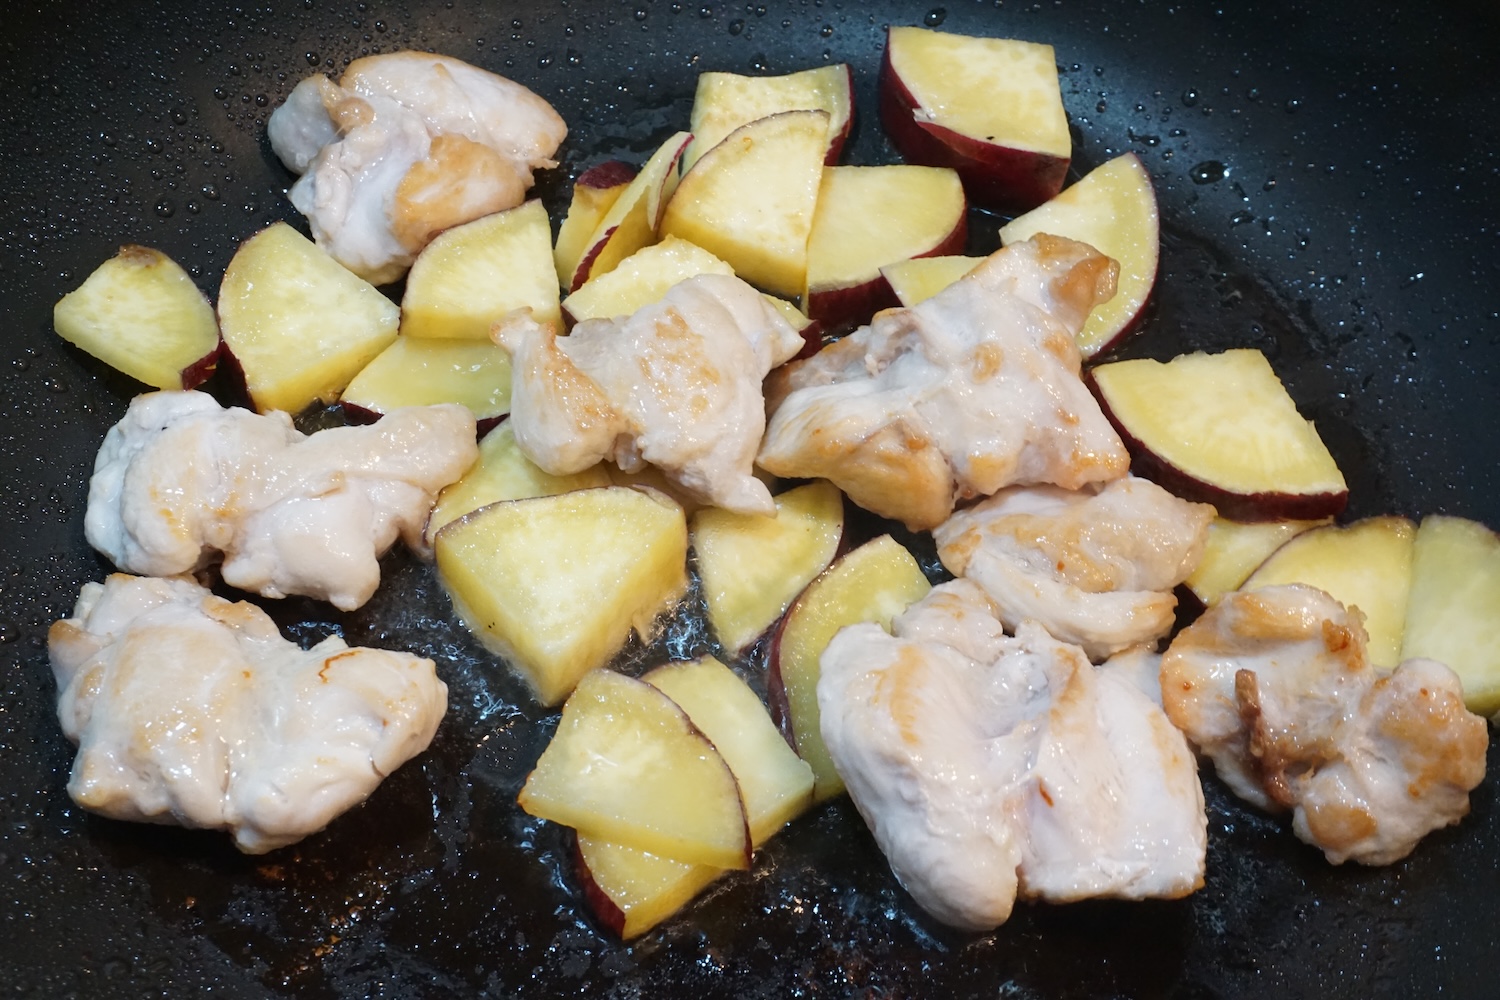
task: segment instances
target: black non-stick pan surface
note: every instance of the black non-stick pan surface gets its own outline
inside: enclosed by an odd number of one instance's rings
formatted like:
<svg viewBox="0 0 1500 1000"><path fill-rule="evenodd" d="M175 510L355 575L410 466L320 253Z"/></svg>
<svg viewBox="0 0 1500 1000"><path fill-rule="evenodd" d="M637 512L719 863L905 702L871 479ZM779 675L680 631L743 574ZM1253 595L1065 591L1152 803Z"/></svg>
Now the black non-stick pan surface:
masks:
<svg viewBox="0 0 1500 1000"><path fill-rule="evenodd" d="M1348 515L1453 513L1500 525L1498 150L1500 146L1500 21L1492 5L1361 3L886 2L402 2L330 0L50 4L32 0L0 17L0 304L0 545L0 993L29 996L1117 997L1500 996L1500 823L1492 777L1461 826L1429 836L1410 859L1387 868L1331 867L1281 822L1243 807L1206 774L1210 839L1206 888L1182 902L1021 906L1008 924L987 936L952 933L927 919L898 887L850 804L839 801L798 819L763 851L752 873L732 876L674 921L626 948L583 912L562 831L521 814L513 798L554 724L454 621L430 569L402 553L389 557L382 591L356 615L306 601L266 602L290 635L414 649L437 659L452 705L435 745L322 835L259 859L239 856L221 835L99 820L74 807L63 791L73 751L57 727L44 631L107 566L83 544L82 515L93 452L139 387L63 343L51 332L51 304L126 241L156 246L186 265L210 297L238 241L276 219L298 220L282 195L291 180L267 150L264 119L302 75L371 52L418 47L454 55L521 80L555 103L572 128L559 168L537 187L557 220L578 171L607 157L638 161L687 119L697 72L779 73L841 59L853 64L860 108L850 163L892 159L874 112L874 82L886 24L918 24L1053 43L1075 136L1075 175L1124 150L1138 153L1155 177L1163 215L1164 270L1150 323L1122 353L1166 358L1189 348L1261 347L1344 467L1353 491ZM676 653L713 648L685 615L668 632ZM976 215L974 250L993 247L996 220Z"/></svg>

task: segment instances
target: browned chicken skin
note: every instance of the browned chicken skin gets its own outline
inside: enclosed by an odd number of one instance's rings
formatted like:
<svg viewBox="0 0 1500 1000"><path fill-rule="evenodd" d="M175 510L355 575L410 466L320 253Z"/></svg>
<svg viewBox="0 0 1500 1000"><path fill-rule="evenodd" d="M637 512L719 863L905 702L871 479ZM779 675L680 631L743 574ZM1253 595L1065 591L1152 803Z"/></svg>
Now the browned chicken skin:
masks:
<svg viewBox="0 0 1500 1000"><path fill-rule="evenodd" d="M1483 719L1465 710L1460 682L1446 666L1431 660L1411 659L1383 677L1368 662L1362 616L1314 587L1290 585L1231 594L1178 636L1162 660L1162 700L1169 716L1214 763L1219 774L1241 798L1272 811L1292 810L1294 832L1337 864L1350 859L1373 866L1405 858L1428 832L1455 823L1469 812L1469 793L1484 777L1488 731Z"/></svg>
<svg viewBox="0 0 1500 1000"><path fill-rule="evenodd" d="M862 507L922 531L942 523L959 499L988 495L1010 484L1048 483L1072 489L1121 477L1129 466L1125 449L1080 378L1081 359L1074 338L1094 305L1113 296L1118 265L1083 243L1042 235L999 251L949 288L914 307L884 311L872 323L770 380L771 417L758 462L777 476L830 478Z"/></svg>

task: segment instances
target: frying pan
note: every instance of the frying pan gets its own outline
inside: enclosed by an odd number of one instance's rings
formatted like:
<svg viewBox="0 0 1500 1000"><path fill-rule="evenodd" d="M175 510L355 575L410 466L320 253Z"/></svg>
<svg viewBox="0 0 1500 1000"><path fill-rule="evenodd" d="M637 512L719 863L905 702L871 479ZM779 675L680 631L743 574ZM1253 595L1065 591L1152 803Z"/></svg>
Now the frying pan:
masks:
<svg viewBox="0 0 1500 1000"><path fill-rule="evenodd" d="M0 581L0 982L20 996L544 996L1179 997L1496 995L1500 830L1492 781L1475 792L1471 817L1426 839L1409 860L1381 869L1329 866L1280 822L1243 807L1206 775L1210 839L1206 888L1183 902L1027 906L991 935L959 935L930 922L900 889L847 801L816 809L774 839L749 875L729 877L679 918L627 948L589 922L571 878L565 834L518 812L513 798L553 724L453 621L429 568L398 552L372 605L348 616L310 601L267 602L289 636L409 648L437 658L453 706L434 746L321 836L263 858L240 857L220 835L105 821L74 808L63 791L72 752L56 725L44 630L106 566L82 541L87 478L98 442L139 387L64 344L51 333L50 305L126 241L154 245L185 264L210 296L237 242L275 219L297 219L281 193L290 181L264 142L264 118L302 75L377 49L432 48L516 77L553 101L572 127L561 165L537 189L556 217L579 170L611 156L637 161L686 120L698 71L785 72L831 60L853 64L861 112L850 162L892 160L874 114L874 78L886 23L928 25L1053 43L1075 135L1075 174L1130 149L1154 174L1164 222L1163 276L1149 325L1122 353L1155 356L1244 345L1263 348L1346 472L1353 492L1348 515L1456 513L1500 526L1497 265L1500 18L1492 4L1095 2L893 3L562 0L558 3L287 0L42 4L7 11L0 109L0 291L9 319L0 340L0 510L6 526ZM710 648L687 615L669 629L672 649L637 653L636 660ZM979 217L974 250L992 245L996 220Z"/></svg>

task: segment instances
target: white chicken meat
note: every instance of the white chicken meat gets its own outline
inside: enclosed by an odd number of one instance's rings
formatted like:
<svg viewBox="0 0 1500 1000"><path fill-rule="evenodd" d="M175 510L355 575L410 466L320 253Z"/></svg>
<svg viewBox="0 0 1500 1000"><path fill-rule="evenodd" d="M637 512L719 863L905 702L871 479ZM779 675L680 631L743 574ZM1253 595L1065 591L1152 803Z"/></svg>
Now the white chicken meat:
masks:
<svg viewBox="0 0 1500 1000"><path fill-rule="evenodd" d="M704 274L679 282L660 300L624 318L585 320L563 337L521 313L497 325L492 337L512 356L511 424L521 451L554 476L576 473L608 458L628 473L653 465L697 500L743 513L773 515L775 505L766 486L753 476L753 463L765 424L762 382L768 372L799 352L804 340L752 287L734 276Z"/></svg>
<svg viewBox="0 0 1500 1000"><path fill-rule="evenodd" d="M823 654L818 689L822 734L839 773L901 883L924 909L945 923L971 930L987 930L1007 920L1017 897L1061 902L1096 897L1177 899L1202 887L1207 823L1195 761L1186 741L1133 679L1135 670L1092 667L1079 648L1054 641L1038 624L1026 623L1009 639L979 588L962 579L938 587L894 622L892 636L873 623L841 629Z"/></svg>
<svg viewBox="0 0 1500 1000"><path fill-rule="evenodd" d="M309 436L297 431L286 413L256 414L240 408L222 408L210 395L192 391L162 391L137 396L120 422L110 429L96 459L85 520L87 540L125 572L166 577L197 570L222 557L221 575L228 584L269 597L302 595L330 601L344 611L359 607L376 591L380 577L378 558L400 537L416 547L437 492L467 471L477 457L474 418L468 408L453 404L395 409L372 426L333 428Z"/></svg>
<svg viewBox="0 0 1500 1000"><path fill-rule="evenodd" d="M1465 709L1460 681L1445 665L1430 660L1410 659L1385 676L1369 663L1362 615L1318 589L1295 584L1229 594L1176 638L1162 660L1161 685L1167 715L1214 764L1218 774L1240 797L1266 810L1292 810L1294 832L1337 864L1350 859L1374 866L1405 858L1428 832L1457 822L1469 811L1469 793L1484 777L1488 732L1484 720Z"/></svg>
<svg viewBox="0 0 1500 1000"><path fill-rule="evenodd" d="M551 158L568 132L563 121L547 102L520 84L450 57L408 51L365 57L350 64L337 85L319 74L302 80L267 122L272 147L289 170L302 175L288 193L294 205L308 217L316 242L352 271L377 284L399 279L423 247L442 230L520 204L533 183L532 170L556 165Z"/></svg>
<svg viewBox="0 0 1500 1000"><path fill-rule="evenodd" d="M446 710L446 689L430 660L402 652L350 647L334 636L305 651L281 637L270 617L252 604L222 600L187 578L145 578L117 574L83 587L72 617L51 625L48 652L59 689L58 716L65 734L79 747L67 791L80 806L108 817L230 831L241 851L255 855L297 842L369 796L386 776L428 747Z"/></svg>
<svg viewBox="0 0 1500 1000"><path fill-rule="evenodd" d="M869 324L778 374L768 392L774 406L758 462L776 476L829 478L862 507L922 531L938 526L952 511L956 500L988 495L1008 485L1047 483L1072 489L1121 477L1129 468L1126 450L1080 377L1081 358L1074 339L1093 306L1113 296L1118 264L1084 244L1044 234L997 251L965 277L916 307L883 311Z"/></svg>
<svg viewBox="0 0 1500 1000"><path fill-rule="evenodd" d="M1097 661L1135 645L1161 639L1173 626L1176 603L1173 588L1187 578L1200 560L1215 513L1213 506L1181 500L1148 480L1127 476L1096 490L1071 491L1049 486L1011 487L953 515L933 531L940 558L949 571L975 581L987 593L1007 628L1029 619L1040 621L1056 639L1081 646Z"/></svg>

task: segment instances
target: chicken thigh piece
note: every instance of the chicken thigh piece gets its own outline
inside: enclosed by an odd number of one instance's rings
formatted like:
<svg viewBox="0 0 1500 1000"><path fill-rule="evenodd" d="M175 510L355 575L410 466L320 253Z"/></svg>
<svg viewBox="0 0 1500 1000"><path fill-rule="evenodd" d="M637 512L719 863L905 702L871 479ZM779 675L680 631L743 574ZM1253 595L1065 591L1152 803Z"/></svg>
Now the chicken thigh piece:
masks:
<svg viewBox="0 0 1500 1000"><path fill-rule="evenodd" d="M1194 759L1183 737L1125 671L1095 670L1079 648L1056 642L1038 625L1023 622L1014 639L1005 636L981 590L963 580L941 585L893 622L893 636L872 623L841 629L822 656L818 692L822 733L834 762L899 881L925 910L944 923L971 930L987 930L1007 920L1016 897L1062 902L1095 897L1176 899L1202 886L1206 845L1206 817Z"/></svg>
<svg viewBox="0 0 1500 1000"><path fill-rule="evenodd" d="M1183 501L1148 480L1126 476L1095 490L1070 491L1048 486L1009 487L971 507L957 512L933 531L941 561L949 571L972 580L986 592L1008 629L1027 619L1037 620L1058 640L1082 646L1092 659L1100 660L1135 645L1161 639L1173 626L1176 603L1173 588L1187 578L1200 560L1215 511L1211 505Z"/></svg>
<svg viewBox="0 0 1500 1000"><path fill-rule="evenodd" d="M337 816L367 798L386 776L428 747L446 710L446 690L431 661L402 652L349 647L333 636L306 651L281 637L269 616L250 603L224 601L187 578L145 578L118 574L83 587L72 617L51 625L48 652L59 689L58 716L64 732L78 747L67 791L78 805L111 818L227 830L244 853L262 854L320 831Z"/></svg>
<svg viewBox="0 0 1500 1000"><path fill-rule="evenodd" d="M137 396L120 422L110 429L96 458L85 521L87 540L123 570L143 575L168 576L195 571L222 557L221 575L228 584L273 598L296 594L327 600L346 611L359 607L374 593L380 578L378 559L400 536L415 548L438 491L461 476L477 458L474 417L467 408L454 404L396 409L371 426L334 428L308 436L296 430L285 413L256 414L240 408L222 409L210 395L193 391L161 391Z"/></svg>
<svg viewBox="0 0 1500 1000"><path fill-rule="evenodd" d="M360 58L350 63L340 80L341 87L361 97L386 96L419 114L431 135L457 135L479 144L527 168L526 187L531 185L529 170L556 166L552 157L567 135L566 125L549 103L525 86L452 57L409 50Z"/></svg>
<svg viewBox="0 0 1500 1000"><path fill-rule="evenodd" d="M272 147L290 171L302 175L288 193L294 205L308 217L316 242L352 271L377 284L399 279L423 247L442 230L520 204L533 183L532 170L556 165L551 158L566 135L566 126L551 106L522 85L449 57L407 51L366 57L352 62L337 85L320 75L302 80L267 122Z"/></svg>
<svg viewBox="0 0 1500 1000"><path fill-rule="evenodd" d="M678 283L660 300L624 318L585 320L563 338L521 313L499 323L492 336L512 358L512 406L510 420L520 449L541 468L554 475L572 474L608 458L628 473L653 465L698 500L739 512L772 515L775 508L769 491L751 472L765 422L762 383L767 373L799 352L803 338L750 286L734 276L705 274Z"/></svg>
<svg viewBox="0 0 1500 1000"><path fill-rule="evenodd" d="M1484 777L1488 731L1483 719L1465 710L1460 682L1448 667L1431 660L1409 659L1385 677L1368 662L1362 615L1318 589L1296 584L1231 593L1176 638L1162 660L1161 681L1165 710L1240 797L1270 811L1292 810L1294 833L1338 864L1350 859L1374 866L1405 858L1428 832L1458 822L1469 810L1469 793Z"/></svg>
<svg viewBox="0 0 1500 1000"><path fill-rule="evenodd" d="M774 407L758 462L776 476L829 478L864 508L924 531L941 524L959 499L988 495L1008 485L1047 483L1072 489L1121 477L1128 469L1127 451L1080 378L1081 358L1074 339L1093 306L1113 296L1118 265L1085 244L1045 235L998 250L967 276L917 306L878 313L872 323L778 374L767 391Z"/></svg>

